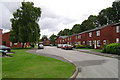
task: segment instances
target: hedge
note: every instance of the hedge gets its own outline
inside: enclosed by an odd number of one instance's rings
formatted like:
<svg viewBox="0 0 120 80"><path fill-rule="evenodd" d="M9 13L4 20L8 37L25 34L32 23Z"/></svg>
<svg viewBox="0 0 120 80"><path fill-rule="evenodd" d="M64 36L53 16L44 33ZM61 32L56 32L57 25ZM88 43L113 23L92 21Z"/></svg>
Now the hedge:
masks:
<svg viewBox="0 0 120 80"><path fill-rule="evenodd" d="M102 50L102 52L114 54L117 54L118 52L118 47L120 47L120 43L114 43L106 45L105 45Z"/></svg>

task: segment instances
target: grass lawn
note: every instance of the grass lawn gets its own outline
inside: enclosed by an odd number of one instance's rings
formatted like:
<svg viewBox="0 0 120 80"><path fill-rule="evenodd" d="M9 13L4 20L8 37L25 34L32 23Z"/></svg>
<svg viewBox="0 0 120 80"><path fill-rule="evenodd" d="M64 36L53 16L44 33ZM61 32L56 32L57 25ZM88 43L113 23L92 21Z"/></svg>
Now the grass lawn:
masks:
<svg viewBox="0 0 120 80"><path fill-rule="evenodd" d="M2 58L2 77L5 78L67 78L71 77L73 73L75 70L75 66L73 64L65 63L67 62L62 62L62 61L47 57L42 56L29 53L25 52L26 51L29 49L15 49L11 51L17 52L13 54L12 53L13 57L6 57Z"/></svg>
<svg viewBox="0 0 120 80"><path fill-rule="evenodd" d="M98 52L102 52L102 49L92 49L86 48L82 48L80 49L86 50L90 50Z"/></svg>

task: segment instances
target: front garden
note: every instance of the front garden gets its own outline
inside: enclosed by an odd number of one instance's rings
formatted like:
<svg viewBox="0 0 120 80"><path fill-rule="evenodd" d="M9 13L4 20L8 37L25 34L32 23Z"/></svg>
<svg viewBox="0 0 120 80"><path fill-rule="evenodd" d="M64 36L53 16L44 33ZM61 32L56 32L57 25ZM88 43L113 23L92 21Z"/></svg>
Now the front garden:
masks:
<svg viewBox="0 0 120 80"><path fill-rule="evenodd" d="M67 78L71 77L73 73L75 70L75 66L73 64L65 63L67 62L62 62L62 61L47 57L42 56L29 53L25 52L30 49L14 49L11 51L16 53L10 55L14 56L12 57L3 57L2 60L2 77L5 78Z"/></svg>

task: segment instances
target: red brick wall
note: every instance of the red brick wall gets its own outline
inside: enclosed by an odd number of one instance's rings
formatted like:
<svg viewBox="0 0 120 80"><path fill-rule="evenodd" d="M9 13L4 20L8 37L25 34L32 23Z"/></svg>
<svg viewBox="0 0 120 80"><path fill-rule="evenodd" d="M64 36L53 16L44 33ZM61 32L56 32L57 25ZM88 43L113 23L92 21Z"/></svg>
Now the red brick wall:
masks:
<svg viewBox="0 0 120 80"><path fill-rule="evenodd" d="M43 44L46 45L50 45L50 39L49 41L48 39L44 41Z"/></svg>
<svg viewBox="0 0 120 80"><path fill-rule="evenodd" d="M2 45L2 29L0 29L0 45Z"/></svg>
<svg viewBox="0 0 120 80"><path fill-rule="evenodd" d="M119 38L119 41L120 41L120 25L119 25L119 33L116 32L116 26L112 27L113 28L113 42L116 43L116 38ZM120 42L119 43L120 43Z"/></svg>
<svg viewBox="0 0 120 80"><path fill-rule="evenodd" d="M11 47L18 47L22 47L22 43L19 42L18 41L16 46L15 43L11 43L13 44L10 46L10 43L9 38L10 32L6 33L5 32L2 36L2 41L6 41L6 46ZM27 44L23 47L28 47L29 45L29 43L24 43Z"/></svg>

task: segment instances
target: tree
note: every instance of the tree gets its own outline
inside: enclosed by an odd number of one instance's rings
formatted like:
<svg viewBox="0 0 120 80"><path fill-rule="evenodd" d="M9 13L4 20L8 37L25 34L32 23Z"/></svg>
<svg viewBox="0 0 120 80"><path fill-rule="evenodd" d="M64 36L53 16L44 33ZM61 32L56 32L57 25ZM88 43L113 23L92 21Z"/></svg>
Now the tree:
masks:
<svg viewBox="0 0 120 80"><path fill-rule="evenodd" d="M115 19L114 19L116 23L120 21L120 1L119 0L115 2L114 1L112 6L113 8L114 12L115 10L115 17L114 15Z"/></svg>
<svg viewBox="0 0 120 80"><path fill-rule="evenodd" d="M55 45L55 40L57 37L57 36L53 34L50 36L50 40L51 44Z"/></svg>
<svg viewBox="0 0 120 80"><path fill-rule="evenodd" d="M72 34L79 33L80 29L80 24L75 24L71 30L72 32Z"/></svg>
<svg viewBox="0 0 120 80"><path fill-rule="evenodd" d="M24 43L27 42L34 43L38 41L40 37L40 30L39 26L37 22L38 22L40 17L41 17L41 9L37 7L34 7L34 3L32 2L22 2L22 6L18 9L17 10L17 11L13 13L13 18L11 20L12 24L12 28L10 32L10 41L13 42L18 42L18 41L23 43L23 47L24 47Z"/></svg>
<svg viewBox="0 0 120 80"><path fill-rule="evenodd" d="M67 29L63 29L65 30L61 30L58 34L58 36L68 36L72 34L71 30Z"/></svg>
<svg viewBox="0 0 120 80"><path fill-rule="evenodd" d="M43 35L41 39L42 42L47 39L48 39L46 35Z"/></svg>

